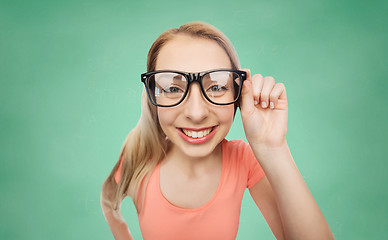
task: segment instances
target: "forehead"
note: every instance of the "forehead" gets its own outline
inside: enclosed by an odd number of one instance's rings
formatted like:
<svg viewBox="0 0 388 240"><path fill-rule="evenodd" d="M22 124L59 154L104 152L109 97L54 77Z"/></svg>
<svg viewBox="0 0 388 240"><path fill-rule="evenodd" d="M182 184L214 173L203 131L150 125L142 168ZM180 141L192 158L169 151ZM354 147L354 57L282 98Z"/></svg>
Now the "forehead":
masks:
<svg viewBox="0 0 388 240"><path fill-rule="evenodd" d="M200 38L196 38L184 35L180 36L178 35L164 45L161 49L157 58L156 66L156 70L168 69L169 70L176 70L188 72L198 72L221 68L231 68L232 66L228 56L224 49L214 40Z"/></svg>

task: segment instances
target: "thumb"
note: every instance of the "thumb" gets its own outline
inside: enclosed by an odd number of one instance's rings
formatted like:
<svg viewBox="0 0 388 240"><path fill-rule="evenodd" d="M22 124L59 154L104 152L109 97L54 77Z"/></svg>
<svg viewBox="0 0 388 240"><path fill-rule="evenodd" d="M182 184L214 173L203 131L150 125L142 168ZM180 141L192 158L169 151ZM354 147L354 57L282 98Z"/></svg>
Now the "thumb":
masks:
<svg viewBox="0 0 388 240"><path fill-rule="evenodd" d="M241 95L241 101L240 108L241 112L248 113L253 112L255 107L254 103L253 90L252 86L252 82L249 71L248 74L248 75L246 80L244 81L242 90Z"/></svg>

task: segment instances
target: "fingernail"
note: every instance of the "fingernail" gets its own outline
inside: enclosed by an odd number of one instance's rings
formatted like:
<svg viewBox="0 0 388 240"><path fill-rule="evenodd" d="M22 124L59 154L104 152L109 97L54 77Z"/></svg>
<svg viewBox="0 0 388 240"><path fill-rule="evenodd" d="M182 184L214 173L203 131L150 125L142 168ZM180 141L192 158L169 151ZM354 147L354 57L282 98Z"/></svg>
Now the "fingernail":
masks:
<svg viewBox="0 0 388 240"><path fill-rule="evenodd" d="M258 104L257 100L255 100L254 103L256 106Z"/></svg>
<svg viewBox="0 0 388 240"><path fill-rule="evenodd" d="M273 109L274 107L274 103L272 102L270 102L270 108Z"/></svg>
<svg viewBox="0 0 388 240"><path fill-rule="evenodd" d="M262 102L262 107L265 108L267 107L267 103L266 102Z"/></svg>

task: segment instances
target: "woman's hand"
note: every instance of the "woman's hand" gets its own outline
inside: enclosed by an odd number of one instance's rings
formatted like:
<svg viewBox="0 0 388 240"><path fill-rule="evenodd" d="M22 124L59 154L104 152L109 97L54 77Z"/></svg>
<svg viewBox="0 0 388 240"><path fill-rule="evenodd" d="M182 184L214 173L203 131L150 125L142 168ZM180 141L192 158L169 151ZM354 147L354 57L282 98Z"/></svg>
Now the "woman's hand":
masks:
<svg viewBox="0 0 388 240"><path fill-rule="evenodd" d="M280 83L275 84L275 80L271 77L264 77L258 73L251 78L250 69L241 69L247 72L247 78L243 85L240 109L241 115L246 137L251 146L275 148L283 146L287 143L286 140L287 125L288 119L288 106L286 94L286 90L284 84Z"/></svg>
<svg viewBox="0 0 388 240"><path fill-rule="evenodd" d="M281 239L283 234L285 239L334 239L330 229L322 213L307 187L303 178L297 168L287 144L286 138L288 115L288 107L285 86L281 83L275 84L274 78L270 77L264 78L258 74L251 77L249 69L244 69L247 73L247 79L244 83L242 91L241 114L245 132L247 138L257 159L265 172L268 183L260 181L250 189L253 198L263 214L268 213L272 222L271 226ZM268 103L273 102L273 107ZM266 107L261 105L266 102Z"/></svg>

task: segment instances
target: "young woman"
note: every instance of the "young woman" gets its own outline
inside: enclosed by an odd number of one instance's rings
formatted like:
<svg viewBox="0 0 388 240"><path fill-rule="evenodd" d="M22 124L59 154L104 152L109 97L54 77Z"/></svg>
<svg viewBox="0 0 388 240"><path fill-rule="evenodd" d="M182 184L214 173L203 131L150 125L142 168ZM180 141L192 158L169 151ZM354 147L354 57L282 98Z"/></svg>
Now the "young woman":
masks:
<svg viewBox="0 0 388 240"><path fill-rule="evenodd" d="M252 76L248 69L241 69L236 52L227 37L215 27L202 22L190 22L177 29L170 29L160 35L150 48L147 61L147 73L140 75L145 86L142 101L142 114L137 126L128 135L117 163L103 185L101 196L102 210L115 239L132 239L129 229L120 213L120 203L127 195L132 198L136 207L143 239L235 239L237 234L243 193L247 187L253 199L277 239L334 239L330 228L307 187L292 158L286 139L288 108L285 86L281 83L275 83L275 79L257 74ZM237 107L240 107L241 116L248 144L241 140L226 141L225 137L230 129Z"/></svg>

